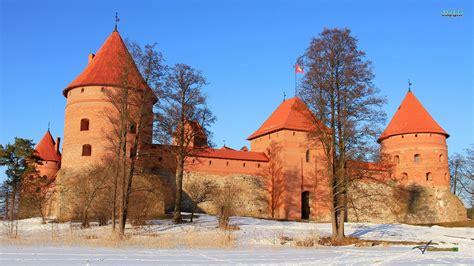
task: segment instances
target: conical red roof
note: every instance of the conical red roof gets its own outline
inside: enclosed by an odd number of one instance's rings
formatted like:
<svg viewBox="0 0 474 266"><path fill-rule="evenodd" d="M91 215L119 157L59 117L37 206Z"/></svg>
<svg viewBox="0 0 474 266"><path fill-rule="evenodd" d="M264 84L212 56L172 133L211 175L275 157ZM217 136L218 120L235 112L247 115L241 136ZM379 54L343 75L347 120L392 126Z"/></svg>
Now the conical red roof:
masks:
<svg viewBox="0 0 474 266"><path fill-rule="evenodd" d="M96 85L97 86L121 86L124 82L124 70L128 70L128 83L130 87L135 88L143 89L148 87L136 66L127 48L118 31L114 31L108 38L91 61L77 78L64 89L63 94L66 98L69 90L76 87Z"/></svg>
<svg viewBox="0 0 474 266"><path fill-rule="evenodd" d="M38 144L36 145L35 149L37 152L39 157L46 161L54 161L58 162L61 161L61 154L55 150L55 142L49 130L48 130Z"/></svg>
<svg viewBox="0 0 474 266"><path fill-rule="evenodd" d="M449 135L432 117L415 96L411 91L409 91L402 102L389 124L377 141L379 142L391 136L412 133L437 133L449 137Z"/></svg>
<svg viewBox="0 0 474 266"><path fill-rule="evenodd" d="M306 105L299 97L294 97L283 102L271 115L263 124L260 128L247 138L247 140L251 140L260 136L273 132L284 129L303 131L309 131L313 129L315 122L312 113Z"/></svg>

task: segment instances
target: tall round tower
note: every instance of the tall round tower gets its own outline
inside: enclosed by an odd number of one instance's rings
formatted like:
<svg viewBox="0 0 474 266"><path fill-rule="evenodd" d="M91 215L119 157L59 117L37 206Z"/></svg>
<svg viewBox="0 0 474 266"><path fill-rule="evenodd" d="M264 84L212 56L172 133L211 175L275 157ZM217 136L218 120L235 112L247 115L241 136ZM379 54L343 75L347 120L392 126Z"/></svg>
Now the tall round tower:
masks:
<svg viewBox="0 0 474 266"><path fill-rule="evenodd" d="M118 137L113 125L121 117L114 105L115 103L111 95L118 95L124 86L130 88L130 94L129 99L139 96L145 90L150 90L137 68L118 31L114 30L99 50L96 55L90 54L88 64L81 74L70 84L64 89L63 94L67 99L65 110L64 141L63 146L62 169L77 169L86 165L99 163L110 154L114 153L113 139ZM136 133L136 124L129 122L129 137ZM146 106L146 112L152 113L152 103ZM152 120L147 125L151 131Z"/></svg>
<svg viewBox="0 0 474 266"><path fill-rule="evenodd" d="M442 187L449 188L450 184L450 180L448 164L448 153L446 141L450 134L443 130L422 105L411 91L408 91L404 99L387 127L378 140L382 147L382 153L387 156L392 160L394 167L394 177L400 180L402 184L432 187Z"/></svg>

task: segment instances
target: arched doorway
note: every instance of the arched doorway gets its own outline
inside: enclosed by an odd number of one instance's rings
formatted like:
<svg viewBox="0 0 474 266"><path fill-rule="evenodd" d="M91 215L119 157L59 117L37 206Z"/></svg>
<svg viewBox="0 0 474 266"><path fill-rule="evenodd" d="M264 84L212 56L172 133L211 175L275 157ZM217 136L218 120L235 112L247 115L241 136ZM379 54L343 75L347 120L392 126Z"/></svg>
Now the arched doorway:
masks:
<svg viewBox="0 0 474 266"><path fill-rule="evenodd" d="M310 199L310 195L309 191L304 191L301 196L301 219L302 219L306 220L310 218L310 205L309 203Z"/></svg>

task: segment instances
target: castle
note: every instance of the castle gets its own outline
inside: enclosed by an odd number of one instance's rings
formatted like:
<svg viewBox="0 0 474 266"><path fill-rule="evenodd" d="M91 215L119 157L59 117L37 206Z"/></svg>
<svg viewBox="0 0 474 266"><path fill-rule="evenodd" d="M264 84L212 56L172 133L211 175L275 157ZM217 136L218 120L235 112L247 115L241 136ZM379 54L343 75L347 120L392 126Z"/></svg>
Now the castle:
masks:
<svg viewBox="0 0 474 266"><path fill-rule="evenodd" d="M310 110L300 98L295 97L282 102L266 121L246 139L250 142L250 148L235 150L225 146L218 149L207 147L206 135L194 144L203 147L186 159L184 187L186 192L186 182L192 179L234 182L240 186L240 191L233 196L239 204L239 215L269 217L271 208L275 218L294 220L304 219L327 221L330 215L330 205L326 196L329 188L324 172L327 166L321 146L309 141L309 132L314 128ZM377 214L379 220L368 214L364 219L354 211L349 211L349 220L414 222L433 222L459 220L465 219L464 205L450 192L450 180L446 139L450 137L431 116L410 90L387 127L378 140L382 153L388 155L390 167L375 163L355 163L360 167L373 172L385 179L392 180L402 187L412 186L418 188L416 201L412 198L407 200L400 209L402 214ZM114 115L112 104L107 98L107 93L121 87L123 67L128 66L128 84L135 89L133 93L150 89L136 67L119 33L115 29L96 54L89 55L89 61L82 73L62 91L66 99L63 148L61 153L59 149L60 138L54 141L49 130L35 148L46 163L38 166L39 173L60 179L59 170L78 170L93 163L99 163L109 153L108 138L113 128L105 114ZM173 184L174 168L166 158L169 154L158 145L149 143L157 149L152 169L169 180L169 186ZM264 187L255 187L253 180L266 180L265 173L278 160L280 175L271 185L263 181ZM380 189L390 194L395 204L401 204L391 189L364 183L364 189ZM256 196L265 196L265 191L278 197L273 205L270 200L257 202ZM165 195L162 211L171 209L174 195ZM204 211L214 212L208 203L199 207ZM372 209L385 209L392 207L377 205L372 201ZM129 126L130 134L135 134L134 124ZM276 144L279 148L277 154L271 154ZM152 104L146 110L152 113ZM60 215L56 209L52 215ZM362 201L355 204L368 204ZM148 126L151 131L151 121Z"/></svg>

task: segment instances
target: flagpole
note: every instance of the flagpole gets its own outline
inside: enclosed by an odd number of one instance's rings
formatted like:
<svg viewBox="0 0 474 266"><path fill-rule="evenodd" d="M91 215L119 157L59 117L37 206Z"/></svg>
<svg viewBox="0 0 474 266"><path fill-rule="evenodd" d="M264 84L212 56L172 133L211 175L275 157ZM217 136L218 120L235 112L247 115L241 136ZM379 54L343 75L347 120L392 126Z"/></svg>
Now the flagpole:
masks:
<svg viewBox="0 0 474 266"><path fill-rule="evenodd" d="M294 95L296 98L297 94L297 76L296 65L295 63L294 69L295 81Z"/></svg>

